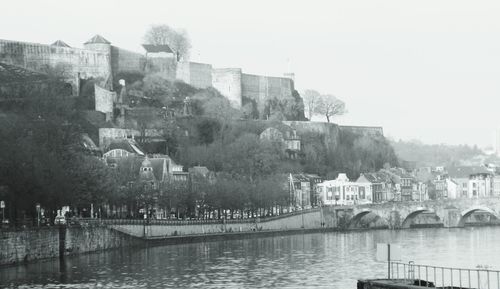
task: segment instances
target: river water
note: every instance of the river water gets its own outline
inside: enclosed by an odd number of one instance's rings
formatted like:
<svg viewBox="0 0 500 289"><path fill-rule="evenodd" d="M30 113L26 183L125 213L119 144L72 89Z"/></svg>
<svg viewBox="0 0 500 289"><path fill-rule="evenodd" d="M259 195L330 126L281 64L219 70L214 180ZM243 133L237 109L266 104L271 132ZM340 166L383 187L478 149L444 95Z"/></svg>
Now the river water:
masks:
<svg viewBox="0 0 500 289"><path fill-rule="evenodd" d="M364 278L384 278L387 273L387 265L375 261L376 244L390 242L402 246L402 261L406 262L412 260L419 264L472 268L478 265L487 265L492 269L500 269L500 227L472 227L451 229L414 229L397 231L383 230L349 232L345 233L336 232L292 235L271 237L256 237L248 239L140 248L115 250L69 257L62 264L59 259L0 269L0 287L17 288L352 288L356 288L356 280Z"/></svg>

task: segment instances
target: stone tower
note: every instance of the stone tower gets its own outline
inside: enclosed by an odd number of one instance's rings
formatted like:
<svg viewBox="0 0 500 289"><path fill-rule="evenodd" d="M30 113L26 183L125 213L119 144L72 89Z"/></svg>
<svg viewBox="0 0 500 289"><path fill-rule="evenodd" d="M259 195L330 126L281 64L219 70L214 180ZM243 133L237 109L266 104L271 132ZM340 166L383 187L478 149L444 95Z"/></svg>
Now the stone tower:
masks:
<svg viewBox="0 0 500 289"><path fill-rule="evenodd" d="M106 54L107 55L108 63L109 67L106 68L110 70L111 72L111 42L110 42L100 35L95 34L97 35L94 36L86 42L84 44L84 48L88 50L90 50L102 52ZM112 73L110 73L107 79L102 80L102 81L101 85L107 89L112 90L113 86Z"/></svg>
<svg viewBox="0 0 500 289"><path fill-rule="evenodd" d="M84 44L84 48L90 50L100 51L111 54L111 42L110 42L103 37L99 35L95 35L90 39L86 42Z"/></svg>
<svg viewBox="0 0 500 289"><path fill-rule="evenodd" d="M147 156L143 161L140 168L139 176L139 180L142 182L149 183L152 185L153 185L155 181L155 177L153 172L153 168L151 163L148 158Z"/></svg>

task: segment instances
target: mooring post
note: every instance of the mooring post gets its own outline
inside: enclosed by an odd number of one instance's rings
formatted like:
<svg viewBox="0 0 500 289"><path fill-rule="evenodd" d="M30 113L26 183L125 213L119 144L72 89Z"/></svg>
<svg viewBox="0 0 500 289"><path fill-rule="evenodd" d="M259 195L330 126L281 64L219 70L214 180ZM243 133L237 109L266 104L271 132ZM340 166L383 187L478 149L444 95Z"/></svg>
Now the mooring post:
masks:
<svg viewBox="0 0 500 289"><path fill-rule="evenodd" d="M390 248L390 243L387 244L388 248L387 250L388 254L388 258L387 256L388 264L388 279L391 279L391 263Z"/></svg>
<svg viewBox="0 0 500 289"><path fill-rule="evenodd" d="M58 228L59 234L59 257L60 259L64 258L65 249L66 231L66 225L64 224L59 224Z"/></svg>

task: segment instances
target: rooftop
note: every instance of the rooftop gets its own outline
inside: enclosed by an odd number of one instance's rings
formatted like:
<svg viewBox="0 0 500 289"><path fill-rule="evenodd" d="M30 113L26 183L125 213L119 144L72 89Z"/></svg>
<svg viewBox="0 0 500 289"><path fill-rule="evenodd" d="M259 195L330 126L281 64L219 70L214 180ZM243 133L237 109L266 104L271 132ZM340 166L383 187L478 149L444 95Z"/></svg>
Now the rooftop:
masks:
<svg viewBox="0 0 500 289"><path fill-rule="evenodd" d="M83 44L111 44L111 42L110 42L100 35L97 34L94 36L86 42Z"/></svg>
<svg viewBox="0 0 500 289"><path fill-rule="evenodd" d="M147 53L157 53L162 52L173 53L172 49L167 45L165 44L161 45L149 44L145 44L141 45L143 46Z"/></svg>
<svg viewBox="0 0 500 289"><path fill-rule="evenodd" d="M120 149L136 154L140 156L144 156L145 155L143 151L135 141L136 140L123 138L121 139L114 139L109 145L106 149L106 152L108 152L115 149Z"/></svg>
<svg viewBox="0 0 500 289"><path fill-rule="evenodd" d="M51 46L65 47L70 48L70 46L68 44L61 40L58 40L51 44Z"/></svg>
<svg viewBox="0 0 500 289"><path fill-rule="evenodd" d="M448 175L452 178L468 178L472 175L479 174L493 174L486 167L480 166L461 166L459 167L448 167L447 169Z"/></svg>

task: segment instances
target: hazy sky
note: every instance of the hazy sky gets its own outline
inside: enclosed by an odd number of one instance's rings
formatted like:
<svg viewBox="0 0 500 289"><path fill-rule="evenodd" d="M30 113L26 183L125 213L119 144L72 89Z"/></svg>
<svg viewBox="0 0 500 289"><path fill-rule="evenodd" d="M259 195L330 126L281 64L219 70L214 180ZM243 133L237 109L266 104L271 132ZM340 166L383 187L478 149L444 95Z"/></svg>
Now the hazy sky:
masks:
<svg viewBox="0 0 500 289"><path fill-rule="evenodd" d="M427 143L472 144L486 146L492 143L494 129L500 126L500 1L441 1L435 0L395 1L331 1L222 0L176 1L96 1L2 0L0 23L0 38L45 43L60 39L78 48L95 33L101 34L115 45L132 50L141 51L142 36L150 24L164 23L187 30L193 44L192 60L210 63L217 67L241 67L245 72L279 76L288 69L289 58L291 70L296 73L296 86L299 91L308 88L336 95L347 103L349 114L334 121L346 124L383 126L386 135L399 139L419 139Z"/></svg>

